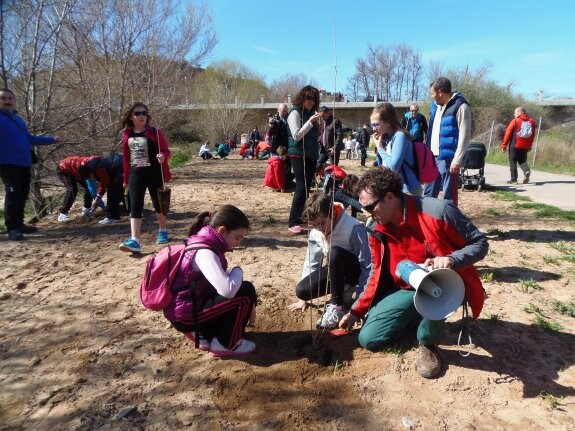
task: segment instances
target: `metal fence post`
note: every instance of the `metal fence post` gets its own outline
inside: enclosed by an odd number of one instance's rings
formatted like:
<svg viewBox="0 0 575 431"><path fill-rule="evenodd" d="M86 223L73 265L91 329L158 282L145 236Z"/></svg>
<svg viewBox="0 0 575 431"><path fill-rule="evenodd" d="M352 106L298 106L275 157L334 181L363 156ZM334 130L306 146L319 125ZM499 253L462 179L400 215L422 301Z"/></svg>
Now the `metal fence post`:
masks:
<svg viewBox="0 0 575 431"><path fill-rule="evenodd" d="M494 126L495 120L493 120L492 123L489 140L487 152L487 156L489 156L492 140Z"/></svg>
<svg viewBox="0 0 575 431"><path fill-rule="evenodd" d="M534 149L532 165L535 165L536 156L537 152L538 145L539 135L541 128L542 117L540 117L539 121L535 143L535 149Z"/></svg>

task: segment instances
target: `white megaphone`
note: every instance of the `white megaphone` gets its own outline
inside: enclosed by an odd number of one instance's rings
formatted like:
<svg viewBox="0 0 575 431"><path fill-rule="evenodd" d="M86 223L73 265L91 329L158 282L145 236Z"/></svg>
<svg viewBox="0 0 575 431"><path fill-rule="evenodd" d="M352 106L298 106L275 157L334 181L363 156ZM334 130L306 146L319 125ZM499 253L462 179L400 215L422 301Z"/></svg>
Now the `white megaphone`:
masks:
<svg viewBox="0 0 575 431"><path fill-rule="evenodd" d="M458 273L453 270L445 268L432 270L428 271L426 267L422 265L418 265L411 261L407 260L403 260L397 265L396 273L400 278L411 286L416 289L414 300L414 304L417 311L424 317L431 320L442 320L448 317L455 312L462 303L465 295L465 287L462 279Z"/></svg>

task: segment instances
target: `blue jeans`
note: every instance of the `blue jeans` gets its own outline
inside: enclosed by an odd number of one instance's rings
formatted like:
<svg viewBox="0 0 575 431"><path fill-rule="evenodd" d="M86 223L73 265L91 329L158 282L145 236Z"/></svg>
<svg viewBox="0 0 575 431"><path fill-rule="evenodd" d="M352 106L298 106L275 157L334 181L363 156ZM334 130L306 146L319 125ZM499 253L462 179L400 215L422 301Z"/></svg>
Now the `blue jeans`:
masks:
<svg viewBox="0 0 575 431"><path fill-rule="evenodd" d="M424 196L437 198L440 190L443 190L443 200L450 200L456 207L458 204L458 173L454 174L450 174L450 169L452 160L439 160L436 155L436 161L439 171L439 175L434 182L425 184L424 189Z"/></svg>

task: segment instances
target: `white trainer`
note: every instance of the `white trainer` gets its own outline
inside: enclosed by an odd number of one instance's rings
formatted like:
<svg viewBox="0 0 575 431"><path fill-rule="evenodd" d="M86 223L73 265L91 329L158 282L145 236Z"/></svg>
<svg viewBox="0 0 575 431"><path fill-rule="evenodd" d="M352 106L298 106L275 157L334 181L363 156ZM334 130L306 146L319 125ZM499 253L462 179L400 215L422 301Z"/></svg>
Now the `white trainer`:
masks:
<svg viewBox="0 0 575 431"><path fill-rule="evenodd" d="M69 222L73 219L71 217L66 214L62 213L60 213L58 217L58 221L64 223Z"/></svg>
<svg viewBox="0 0 575 431"><path fill-rule="evenodd" d="M228 349L219 342L217 338L213 338L211 344L210 351L215 357L220 357L252 354L256 346L254 342L244 339L240 339L232 349Z"/></svg>

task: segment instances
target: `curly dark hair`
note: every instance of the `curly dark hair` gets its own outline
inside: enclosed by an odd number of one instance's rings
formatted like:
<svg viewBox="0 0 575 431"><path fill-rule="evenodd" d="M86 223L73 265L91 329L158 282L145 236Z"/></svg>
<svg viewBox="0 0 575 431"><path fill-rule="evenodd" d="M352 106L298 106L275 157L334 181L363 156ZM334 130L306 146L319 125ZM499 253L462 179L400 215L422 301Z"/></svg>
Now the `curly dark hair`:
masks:
<svg viewBox="0 0 575 431"><path fill-rule="evenodd" d="M308 86L303 87L295 97L293 103L294 106L302 107L307 97L312 97L314 101L314 105L311 110L312 112L318 110L319 106L320 97L318 89L310 85L306 85Z"/></svg>
<svg viewBox="0 0 575 431"><path fill-rule="evenodd" d="M142 102L135 102L131 107L124 112L121 117L121 128L123 129L127 127L133 127L134 125L131 119L131 116L134 110L138 107L144 108L147 112L147 120L146 125L150 124L152 118L150 116L148 107Z"/></svg>
<svg viewBox="0 0 575 431"><path fill-rule="evenodd" d="M363 190L368 192L377 198L383 198L388 192L392 192L396 197L401 197L402 193L403 182L400 174L391 169L384 167L377 167L369 170L361 177L356 187L358 193Z"/></svg>

